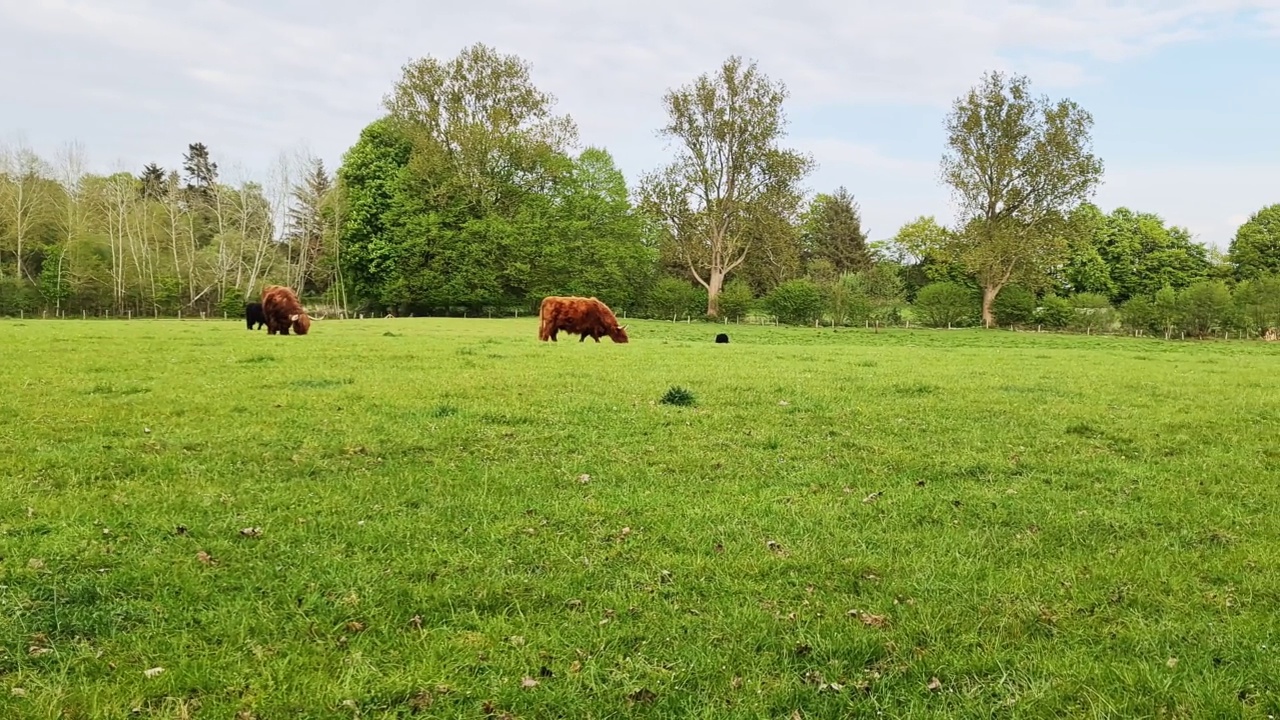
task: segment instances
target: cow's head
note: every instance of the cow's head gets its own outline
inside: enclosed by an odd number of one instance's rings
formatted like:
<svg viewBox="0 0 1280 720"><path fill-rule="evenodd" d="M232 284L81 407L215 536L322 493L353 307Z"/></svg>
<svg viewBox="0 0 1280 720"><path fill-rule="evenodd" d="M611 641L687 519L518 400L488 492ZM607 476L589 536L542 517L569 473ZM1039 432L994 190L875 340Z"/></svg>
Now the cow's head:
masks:
<svg viewBox="0 0 1280 720"><path fill-rule="evenodd" d="M626 331L626 325L618 326L609 332L609 336L615 343L627 343L629 340Z"/></svg>
<svg viewBox="0 0 1280 720"><path fill-rule="evenodd" d="M311 320L305 313L293 314L288 317L293 330L297 335L305 335L309 331Z"/></svg>

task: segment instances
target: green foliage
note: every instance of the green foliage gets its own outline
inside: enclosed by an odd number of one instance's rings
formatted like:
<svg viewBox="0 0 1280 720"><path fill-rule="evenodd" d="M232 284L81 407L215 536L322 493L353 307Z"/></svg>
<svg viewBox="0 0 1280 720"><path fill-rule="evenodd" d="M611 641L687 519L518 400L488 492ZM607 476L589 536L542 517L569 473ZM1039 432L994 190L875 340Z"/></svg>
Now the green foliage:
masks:
<svg viewBox="0 0 1280 720"><path fill-rule="evenodd" d="M1113 303L1123 303L1132 297L1149 296L1166 286L1179 290L1208 277L1211 269L1205 247L1194 242L1186 229L1177 227L1167 227L1160 217L1151 213L1136 213L1124 207L1115 210L1099 223L1095 222L1092 227L1093 236L1089 242L1107 268L1106 282L1080 283L1100 292L1108 291Z"/></svg>
<svg viewBox="0 0 1280 720"><path fill-rule="evenodd" d="M0 282L0 316L17 316L21 314L30 315L38 310L40 303L40 296L38 288L34 284L20 280L14 277L1 277Z"/></svg>
<svg viewBox="0 0 1280 720"><path fill-rule="evenodd" d="M662 277L650 288L645 299L646 312L651 318L668 319L682 318L688 315L699 315L705 306L701 303L706 299L704 295L688 281L670 277Z"/></svg>
<svg viewBox="0 0 1280 720"><path fill-rule="evenodd" d="M766 238L791 225L802 198L797 184L814 167L812 158L779 146L786 133L782 105L788 94L784 84L772 81L752 63L731 55L715 73L703 73L691 83L667 92L662 101L669 121L659 132L677 147L676 157L665 167L645 175L640 186L641 206L660 228L663 251L673 265L690 269L708 289L707 316L718 317L717 298L727 275L745 262L762 235Z"/></svg>
<svg viewBox="0 0 1280 720"><path fill-rule="evenodd" d="M1200 281L1181 291L1178 296L1178 305L1184 330L1199 337L1222 329L1231 323L1233 306L1230 290L1223 281Z"/></svg>
<svg viewBox="0 0 1280 720"><path fill-rule="evenodd" d="M664 394L660 400L662 404L678 406L692 406L696 404L696 399L693 393L686 388L679 386L671 386Z"/></svg>
<svg viewBox="0 0 1280 720"><path fill-rule="evenodd" d="M971 289L953 282L937 282L925 286L918 292L914 306L917 313L926 325L933 327L958 327L971 324L979 307L977 299Z"/></svg>
<svg viewBox="0 0 1280 720"><path fill-rule="evenodd" d="M719 308L721 317L735 321L740 320L748 315L755 300L751 287L745 280L733 279L727 283L719 298Z"/></svg>
<svg viewBox="0 0 1280 720"><path fill-rule="evenodd" d="M1177 327L1181 319L1182 313L1177 292L1171 287L1166 286L1157 291L1154 296L1152 306L1158 329L1168 335Z"/></svg>
<svg viewBox="0 0 1280 720"><path fill-rule="evenodd" d="M818 194L811 202L801 218L801 240L805 262L820 260L828 262L836 273L856 272L871 267L871 258L867 246L867 237L861 226L860 210L853 198L843 186L831 194Z"/></svg>
<svg viewBox="0 0 1280 720"><path fill-rule="evenodd" d="M823 295L822 289L814 282L806 278L800 278L780 284L763 299L763 305L768 312L777 318L779 323L801 325L812 324L822 316L826 304Z"/></svg>
<svg viewBox="0 0 1280 720"><path fill-rule="evenodd" d="M339 172L346 198L343 237L345 265L355 296L367 305L420 313L457 308L535 308L542 298L552 294L597 296L616 310L637 307L653 277L655 254L645 222L631 207L624 177L605 150L589 147L573 158L566 152L576 133L570 119L551 114L552 97L532 86L527 63L476 44L446 63L427 58L410 62L386 102L390 115L367 126Z"/></svg>
<svg viewBox="0 0 1280 720"><path fill-rule="evenodd" d="M1269 275L1243 281L1236 286L1233 299L1240 328L1251 333L1263 333L1270 328L1280 328L1280 275Z"/></svg>
<svg viewBox="0 0 1280 720"><path fill-rule="evenodd" d="M1105 331L1113 327L1116 321L1116 313L1107 296L1100 293L1086 293L1077 294L1068 299L1072 312L1068 326L1077 331L1090 333Z"/></svg>
<svg viewBox="0 0 1280 720"><path fill-rule="evenodd" d="M1234 267L1236 278L1241 280L1257 278L1268 275L1280 275L1280 202L1266 207L1253 214L1238 230L1230 245L1230 260Z"/></svg>
<svg viewBox="0 0 1280 720"><path fill-rule="evenodd" d="M1048 293L1042 298L1036 311L1034 320L1038 324L1051 329L1064 329L1072 322L1075 314L1074 309L1070 301L1053 293Z"/></svg>
<svg viewBox="0 0 1280 720"><path fill-rule="evenodd" d="M993 310L996 321L1000 326L1021 325L1031 322L1034 318L1037 305L1034 293L1024 287L1017 285L1012 285L1003 289L994 302Z"/></svg>
<svg viewBox="0 0 1280 720"><path fill-rule="evenodd" d="M1125 303L1119 310L1120 321L1125 328L1131 331L1149 331L1158 332L1162 330L1157 312L1153 301L1145 297L1133 297Z"/></svg>
<svg viewBox="0 0 1280 720"><path fill-rule="evenodd" d="M982 312L985 325L994 321L991 304L1004 286L1014 281L1032 287L1042 286L1050 270L1063 260L1067 252L1066 217L1092 194L1102 176L1102 162L1090 152L1092 116L1069 99L1051 103L1047 97L1032 97L1027 77L993 72L984 75L979 85L955 101L947 120L947 151L942 162L942 174L959 204L961 228L954 236L949 255L970 271L985 290Z"/></svg>

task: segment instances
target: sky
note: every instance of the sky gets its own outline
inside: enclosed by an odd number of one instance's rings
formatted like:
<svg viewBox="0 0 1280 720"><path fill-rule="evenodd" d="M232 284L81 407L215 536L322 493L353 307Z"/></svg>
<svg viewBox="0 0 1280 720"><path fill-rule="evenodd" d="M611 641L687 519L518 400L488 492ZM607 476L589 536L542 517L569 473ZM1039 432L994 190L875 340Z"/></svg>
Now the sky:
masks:
<svg viewBox="0 0 1280 720"><path fill-rule="evenodd" d="M206 143L226 180L264 179L281 153L310 152L335 169L364 126L382 114L381 101L412 57L450 58L477 41L530 62L533 79L578 126L580 146L606 147L631 182L668 162L672 153L656 131L664 123L661 96L738 55L757 62L761 72L787 85L787 146L811 153L819 166L804 182L809 192L829 192L842 185L855 196L871 239L891 238L900 226L923 214L950 220L949 194L937 175L945 141L943 122L952 102L991 69L1026 74L1035 93L1075 100L1094 116L1093 146L1105 165L1105 178L1094 199L1106 212L1119 206L1156 213L1208 244L1225 250L1239 224L1280 195L1280 0L787 0L648 0L630 5L598 0L474 0L467 2L387 0L0 0L0 143L25 143L50 159L69 141L82 142L94 171L138 170L149 161L176 168L190 142Z"/></svg>

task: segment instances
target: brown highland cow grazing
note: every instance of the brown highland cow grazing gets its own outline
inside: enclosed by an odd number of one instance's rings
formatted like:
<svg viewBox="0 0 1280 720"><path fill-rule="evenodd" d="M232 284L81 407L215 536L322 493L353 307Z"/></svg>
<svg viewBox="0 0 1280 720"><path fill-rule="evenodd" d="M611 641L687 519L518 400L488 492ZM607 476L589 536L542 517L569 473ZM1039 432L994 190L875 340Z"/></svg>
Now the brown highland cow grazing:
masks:
<svg viewBox="0 0 1280 720"><path fill-rule="evenodd" d="M619 326L616 317L607 305L595 298L550 296L544 299L540 307L540 317L539 340L557 341L557 333L561 331L580 334L580 343L590 336L598 343L601 336L607 336L617 343L627 343L628 339L624 326Z"/></svg>
<svg viewBox="0 0 1280 720"><path fill-rule="evenodd" d="M306 335L310 326L310 319L292 290L284 286L272 285L264 288L262 292L262 310L265 317L269 335L279 334L288 335L291 327L299 335Z"/></svg>

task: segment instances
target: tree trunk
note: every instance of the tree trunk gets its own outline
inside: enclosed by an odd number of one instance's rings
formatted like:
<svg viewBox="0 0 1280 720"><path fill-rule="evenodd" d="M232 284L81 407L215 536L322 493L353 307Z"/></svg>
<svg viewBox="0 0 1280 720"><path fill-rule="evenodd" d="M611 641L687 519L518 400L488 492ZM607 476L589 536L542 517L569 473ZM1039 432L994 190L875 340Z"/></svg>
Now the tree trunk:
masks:
<svg viewBox="0 0 1280 720"><path fill-rule="evenodd" d="M718 308L718 298L724 283L724 272L712 269L708 285L708 294L707 315L713 318L718 317L719 313Z"/></svg>
<svg viewBox="0 0 1280 720"><path fill-rule="evenodd" d="M1001 289L1000 285L983 287L982 316L984 327L989 329L995 325L995 320L993 310L994 301Z"/></svg>

